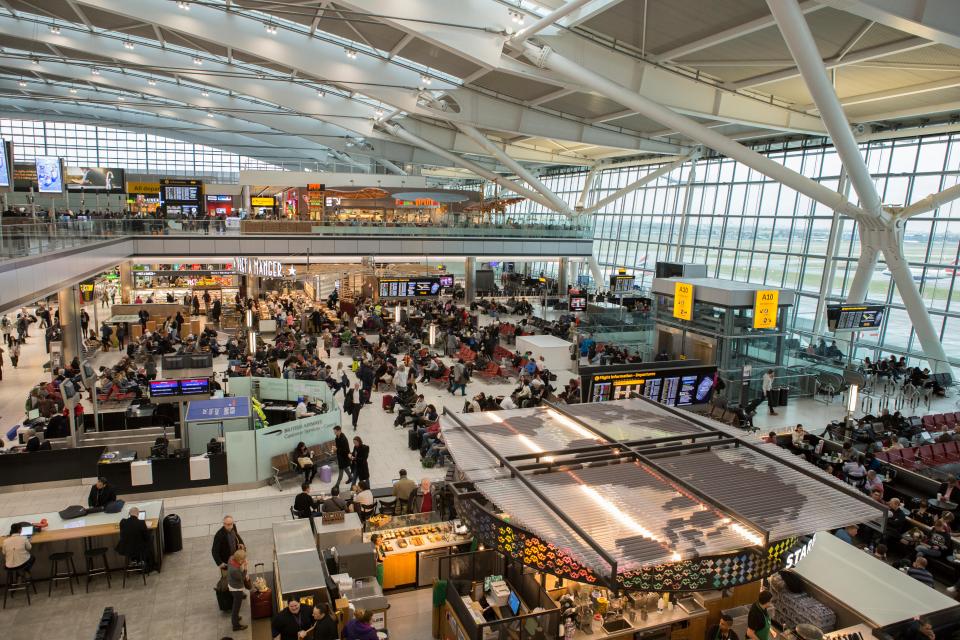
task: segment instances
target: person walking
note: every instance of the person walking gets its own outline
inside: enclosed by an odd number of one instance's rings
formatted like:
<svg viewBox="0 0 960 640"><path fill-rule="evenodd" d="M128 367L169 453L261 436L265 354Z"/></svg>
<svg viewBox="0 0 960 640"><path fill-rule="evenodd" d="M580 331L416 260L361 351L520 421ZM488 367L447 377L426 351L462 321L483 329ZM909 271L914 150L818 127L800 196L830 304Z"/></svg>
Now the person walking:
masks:
<svg viewBox="0 0 960 640"><path fill-rule="evenodd" d="M769 415L778 415L775 409L776 402L774 398L774 392L773 387L775 379L775 374L773 369L768 369L762 378L762 390L768 404Z"/></svg>
<svg viewBox="0 0 960 640"><path fill-rule="evenodd" d="M339 489L344 473L346 472L349 484L352 486L353 481L350 468L351 466L350 449L349 442L341 427L338 425L334 427L336 453L338 469L338 477L333 487Z"/></svg>
<svg viewBox="0 0 960 640"><path fill-rule="evenodd" d="M211 551L213 559L224 575L226 574L229 560L238 549L246 549L242 538L237 530L232 516L226 515L222 522L222 526L217 532L214 537Z"/></svg>
<svg viewBox="0 0 960 640"><path fill-rule="evenodd" d="M368 463L370 450L369 445L364 444L360 436L354 436L353 440L354 446L352 455L353 463L355 470L355 482L360 482L365 481L369 482L370 474Z"/></svg>
<svg viewBox="0 0 960 640"><path fill-rule="evenodd" d="M240 611L243 601L246 597L245 589L249 579L247 555L245 549L239 549L229 558L227 570L227 586L232 598L231 622L233 631L244 631L248 626L241 623Z"/></svg>
<svg viewBox="0 0 960 640"><path fill-rule="evenodd" d="M122 351L125 347L125 341L127 333L127 327L126 323L118 323L116 330L116 335L118 342L118 348Z"/></svg>
<svg viewBox="0 0 960 640"><path fill-rule="evenodd" d="M363 405L360 387L360 383L354 383L352 387L345 392L344 405L344 409L351 417L352 426L355 432L357 429L359 415Z"/></svg>
<svg viewBox="0 0 960 640"><path fill-rule="evenodd" d="M450 386L449 390L452 395L456 395L458 389L462 391L462 395L466 396L467 369L462 357L452 366L450 376Z"/></svg>
<svg viewBox="0 0 960 640"><path fill-rule="evenodd" d="M14 368L17 368L20 355L21 347L21 341L18 339L13 339L13 343L10 349L10 356L11 363Z"/></svg>
<svg viewBox="0 0 960 640"><path fill-rule="evenodd" d="M8 347L11 346L12 341L11 337L14 329L14 325L5 313L0 320L0 332L2 330L4 342Z"/></svg>
<svg viewBox="0 0 960 640"><path fill-rule="evenodd" d="M80 319L82 334L84 337L88 335L89 326L90 318L89 314L87 313L85 309L81 309L80 315Z"/></svg>

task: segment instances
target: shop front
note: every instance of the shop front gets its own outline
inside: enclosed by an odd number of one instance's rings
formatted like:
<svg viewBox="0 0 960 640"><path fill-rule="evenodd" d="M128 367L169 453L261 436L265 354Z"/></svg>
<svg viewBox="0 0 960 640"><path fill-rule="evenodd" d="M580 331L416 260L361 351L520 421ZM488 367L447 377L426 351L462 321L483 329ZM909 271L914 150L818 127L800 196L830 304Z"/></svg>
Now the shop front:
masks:
<svg viewBox="0 0 960 640"><path fill-rule="evenodd" d="M196 296L204 313L209 312L214 302L220 300L223 307L233 306L235 297L239 293L238 278L232 263L200 264L183 264L136 264L131 267L134 281L133 298L146 302L149 298L155 302L177 302L190 301Z"/></svg>

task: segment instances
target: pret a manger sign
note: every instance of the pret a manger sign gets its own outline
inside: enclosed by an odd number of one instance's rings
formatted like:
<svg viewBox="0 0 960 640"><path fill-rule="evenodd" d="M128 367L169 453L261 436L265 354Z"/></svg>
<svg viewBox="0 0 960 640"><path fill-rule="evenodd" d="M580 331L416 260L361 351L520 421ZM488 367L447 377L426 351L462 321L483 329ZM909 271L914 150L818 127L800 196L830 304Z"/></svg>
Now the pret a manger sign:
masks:
<svg viewBox="0 0 960 640"><path fill-rule="evenodd" d="M278 261L266 260L262 260L255 258L234 257L234 269L237 274L242 274L259 277L280 278L284 277L282 263Z"/></svg>

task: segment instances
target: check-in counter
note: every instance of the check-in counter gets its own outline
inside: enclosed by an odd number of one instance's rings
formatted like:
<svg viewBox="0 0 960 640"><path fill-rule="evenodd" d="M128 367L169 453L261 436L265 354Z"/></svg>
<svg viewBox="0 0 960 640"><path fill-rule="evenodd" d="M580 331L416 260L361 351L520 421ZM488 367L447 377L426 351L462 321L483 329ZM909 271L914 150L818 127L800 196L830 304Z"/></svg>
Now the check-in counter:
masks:
<svg viewBox="0 0 960 640"><path fill-rule="evenodd" d="M178 458L155 458L131 461L127 459L98 465L99 476L105 477L118 493L142 493L227 485L227 453L218 453L209 455ZM98 475L96 470L94 476Z"/></svg>
<svg viewBox="0 0 960 640"><path fill-rule="evenodd" d="M82 447L47 450L31 452L0 454L0 486L7 487L45 482L77 480L84 478L93 478L97 476L99 459L105 450L103 446Z"/></svg>

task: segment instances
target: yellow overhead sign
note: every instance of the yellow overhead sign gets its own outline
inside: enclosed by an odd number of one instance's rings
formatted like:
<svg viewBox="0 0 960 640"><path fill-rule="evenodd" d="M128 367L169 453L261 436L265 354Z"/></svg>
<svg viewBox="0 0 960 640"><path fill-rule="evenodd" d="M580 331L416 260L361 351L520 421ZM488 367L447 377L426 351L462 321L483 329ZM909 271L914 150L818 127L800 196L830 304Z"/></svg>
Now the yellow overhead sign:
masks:
<svg viewBox="0 0 960 640"><path fill-rule="evenodd" d="M260 207L272 207L275 205L275 201L273 197L251 197L251 206Z"/></svg>
<svg viewBox="0 0 960 640"><path fill-rule="evenodd" d="M673 316L680 319L688 320L692 320L693 301L693 292L694 288L692 284L681 282L675 282L675 291L673 311Z"/></svg>
<svg viewBox="0 0 960 640"><path fill-rule="evenodd" d="M126 192L129 194L154 195L158 195L160 191L160 184L157 182L126 182Z"/></svg>
<svg viewBox="0 0 960 640"><path fill-rule="evenodd" d="M760 290L755 293L755 298L753 328L760 329L772 329L776 328L777 320L779 290Z"/></svg>

